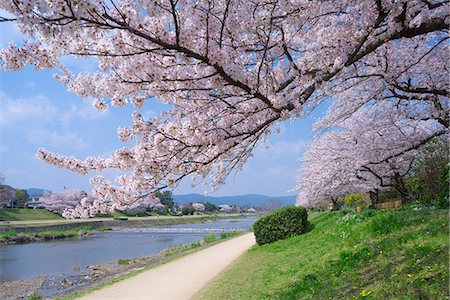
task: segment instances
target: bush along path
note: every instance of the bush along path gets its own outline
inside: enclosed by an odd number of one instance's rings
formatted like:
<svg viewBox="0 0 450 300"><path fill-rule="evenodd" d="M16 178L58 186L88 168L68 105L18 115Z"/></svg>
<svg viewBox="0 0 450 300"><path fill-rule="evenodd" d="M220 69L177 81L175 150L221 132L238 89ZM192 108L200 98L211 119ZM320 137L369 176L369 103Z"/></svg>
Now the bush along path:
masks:
<svg viewBox="0 0 450 300"><path fill-rule="evenodd" d="M448 242L449 222L447 210L419 209L421 210L406 209L397 211L381 211L367 210L360 213L345 212L312 213L308 217L310 224L306 233L272 243L253 247L234 262L232 266L206 286L194 299L281 299L285 300L294 299L448 299L449 285L449 246Z"/></svg>

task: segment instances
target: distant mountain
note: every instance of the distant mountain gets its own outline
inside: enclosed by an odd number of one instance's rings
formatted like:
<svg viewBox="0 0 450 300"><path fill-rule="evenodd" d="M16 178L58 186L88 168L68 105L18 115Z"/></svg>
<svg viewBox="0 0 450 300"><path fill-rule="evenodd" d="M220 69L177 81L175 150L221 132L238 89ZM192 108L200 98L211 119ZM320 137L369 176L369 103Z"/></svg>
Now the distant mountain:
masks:
<svg viewBox="0 0 450 300"><path fill-rule="evenodd" d="M203 196L205 195L190 193L192 194L180 195L173 195L174 201L180 204L185 204L191 202L203 202L207 201L212 203L216 205L224 204L237 205L241 206L246 205L253 207L257 207L265 204L272 200L278 200L282 206L291 205L295 205L296 195L288 196L279 196L275 197L263 195L253 194L230 196L212 197L214 196Z"/></svg>
<svg viewBox="0 0 450 300"><path fill-rule="evenodd" d="M40 196L44 193L46 192L50 193L51 191L38 188L28 188L27 190L26 188L27 194L28 192L29 197Z"/></svg>

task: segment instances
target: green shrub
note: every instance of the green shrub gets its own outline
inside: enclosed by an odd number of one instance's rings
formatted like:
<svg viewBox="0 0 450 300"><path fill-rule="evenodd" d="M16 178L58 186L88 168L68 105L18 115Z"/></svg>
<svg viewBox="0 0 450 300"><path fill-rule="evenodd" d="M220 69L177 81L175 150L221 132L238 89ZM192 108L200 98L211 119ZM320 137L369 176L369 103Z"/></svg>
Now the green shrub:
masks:
<svg viewBox="0 0 450 300"><path fill-rule="evenodd" d="M130 259L119 259L117 262L117 264L122 265L128 265L130 261L128 260Z"/></svg>
<svg viewBox="0 0 450 300"><path fill-rule="evenodd" d="M262 245L304 233L307 226L307 213L306 209L302 207L288 206L289 207L280 208L261 218L254 223L253 228L257 244Z"/></svg>
<svg viewBox="0 0 450 300"><path fill-rule="evenodd" d="M354 206L355 204L356 203L362 199L362 195L360 194L350 194L346 196L345 197L343 201L350 207Z"/></svg>
<svg viewBox="0 0 450 300"><path fill-rule="evenodd" d="M205 235L203 239L205 243L210 243L215 241L216 240L216 236L213 234L208 234L210 235Z"/></svg>
<svg viewBox="0 0 450 300"><path fill-rule="evenodd" d="M122 214L128 217L142 217L147 216L147 212L144 210L139 210L135 209L137 210L128 210L122 211Z"/></svg>
<svg viewBox="0 0 450 300"><path fill-rule="evenodd" d="M229 232L224 232L220 233L220 239L224 239L228 238L241 234L241 231L227 231Z"/></svg>
<svg viewBox="0 0 450 300"><path fill-rule="evenodd" d="M1 232L0 237L1 237L5 239L9 239L9 238L17 236L17 233L14 231L6 231L2 233Z"/></svg>
<svg viewBox="0 0 450 300"><path fill-rule="evenodd" d="M28 300L38 300L43 299L41 294L37 292L32 293L30 296L29 294Z"/></svg>

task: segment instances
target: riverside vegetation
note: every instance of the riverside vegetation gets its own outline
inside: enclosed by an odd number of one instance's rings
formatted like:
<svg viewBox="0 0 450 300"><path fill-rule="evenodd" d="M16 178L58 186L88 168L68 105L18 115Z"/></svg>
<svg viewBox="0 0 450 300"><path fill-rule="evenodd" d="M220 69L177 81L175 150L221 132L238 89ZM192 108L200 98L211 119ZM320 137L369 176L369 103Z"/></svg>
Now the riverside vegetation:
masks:
<svg viewBox="0 0 450 300"><path fill-rule="evenodd" d="M410 207L396 211L384 211L366 210L360 213L349 211L312 213L309 218L311 229L304 234L261 246L254 246L242 256L229 268L205 288L196 298L204 299L332 299L447 299L449 288L449 253L448 236L449 226L448 211L423 208L414 208Z"/></svg>
<svg viewBox="0 0 450 300"><path fill-rule="evenodd" d="M36 232L17 232L13 230L7 231L0 233L0 244L5 243L22 243L38 241L45 240L51 240L65 238L83 236L94 233L98 231L109 230L109 227L100 227L95 229L91 226L87 225L72 229L54 230L48 230Z"/></svg>

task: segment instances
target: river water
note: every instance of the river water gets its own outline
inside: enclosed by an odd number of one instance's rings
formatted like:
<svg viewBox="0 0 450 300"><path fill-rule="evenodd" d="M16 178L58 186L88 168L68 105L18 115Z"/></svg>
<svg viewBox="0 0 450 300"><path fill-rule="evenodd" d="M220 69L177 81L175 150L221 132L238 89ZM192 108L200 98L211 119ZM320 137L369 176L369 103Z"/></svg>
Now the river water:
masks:
<svg viewBox="0 0 450 300"><path fill-rule="evenodd" d="M89 236L53 241L24 244L0 245L0 282L19 280L40 276L65 276L73 274L85 269L89 265L116 261L120 259L126 259L153 255L168 247L198 242L207 234L214 233L217 237L222 232L236 230L248 230L256 219L252 217L234 219L224 219L195 224L182 224L151 227L129 228L100 232Z"/></svg>

